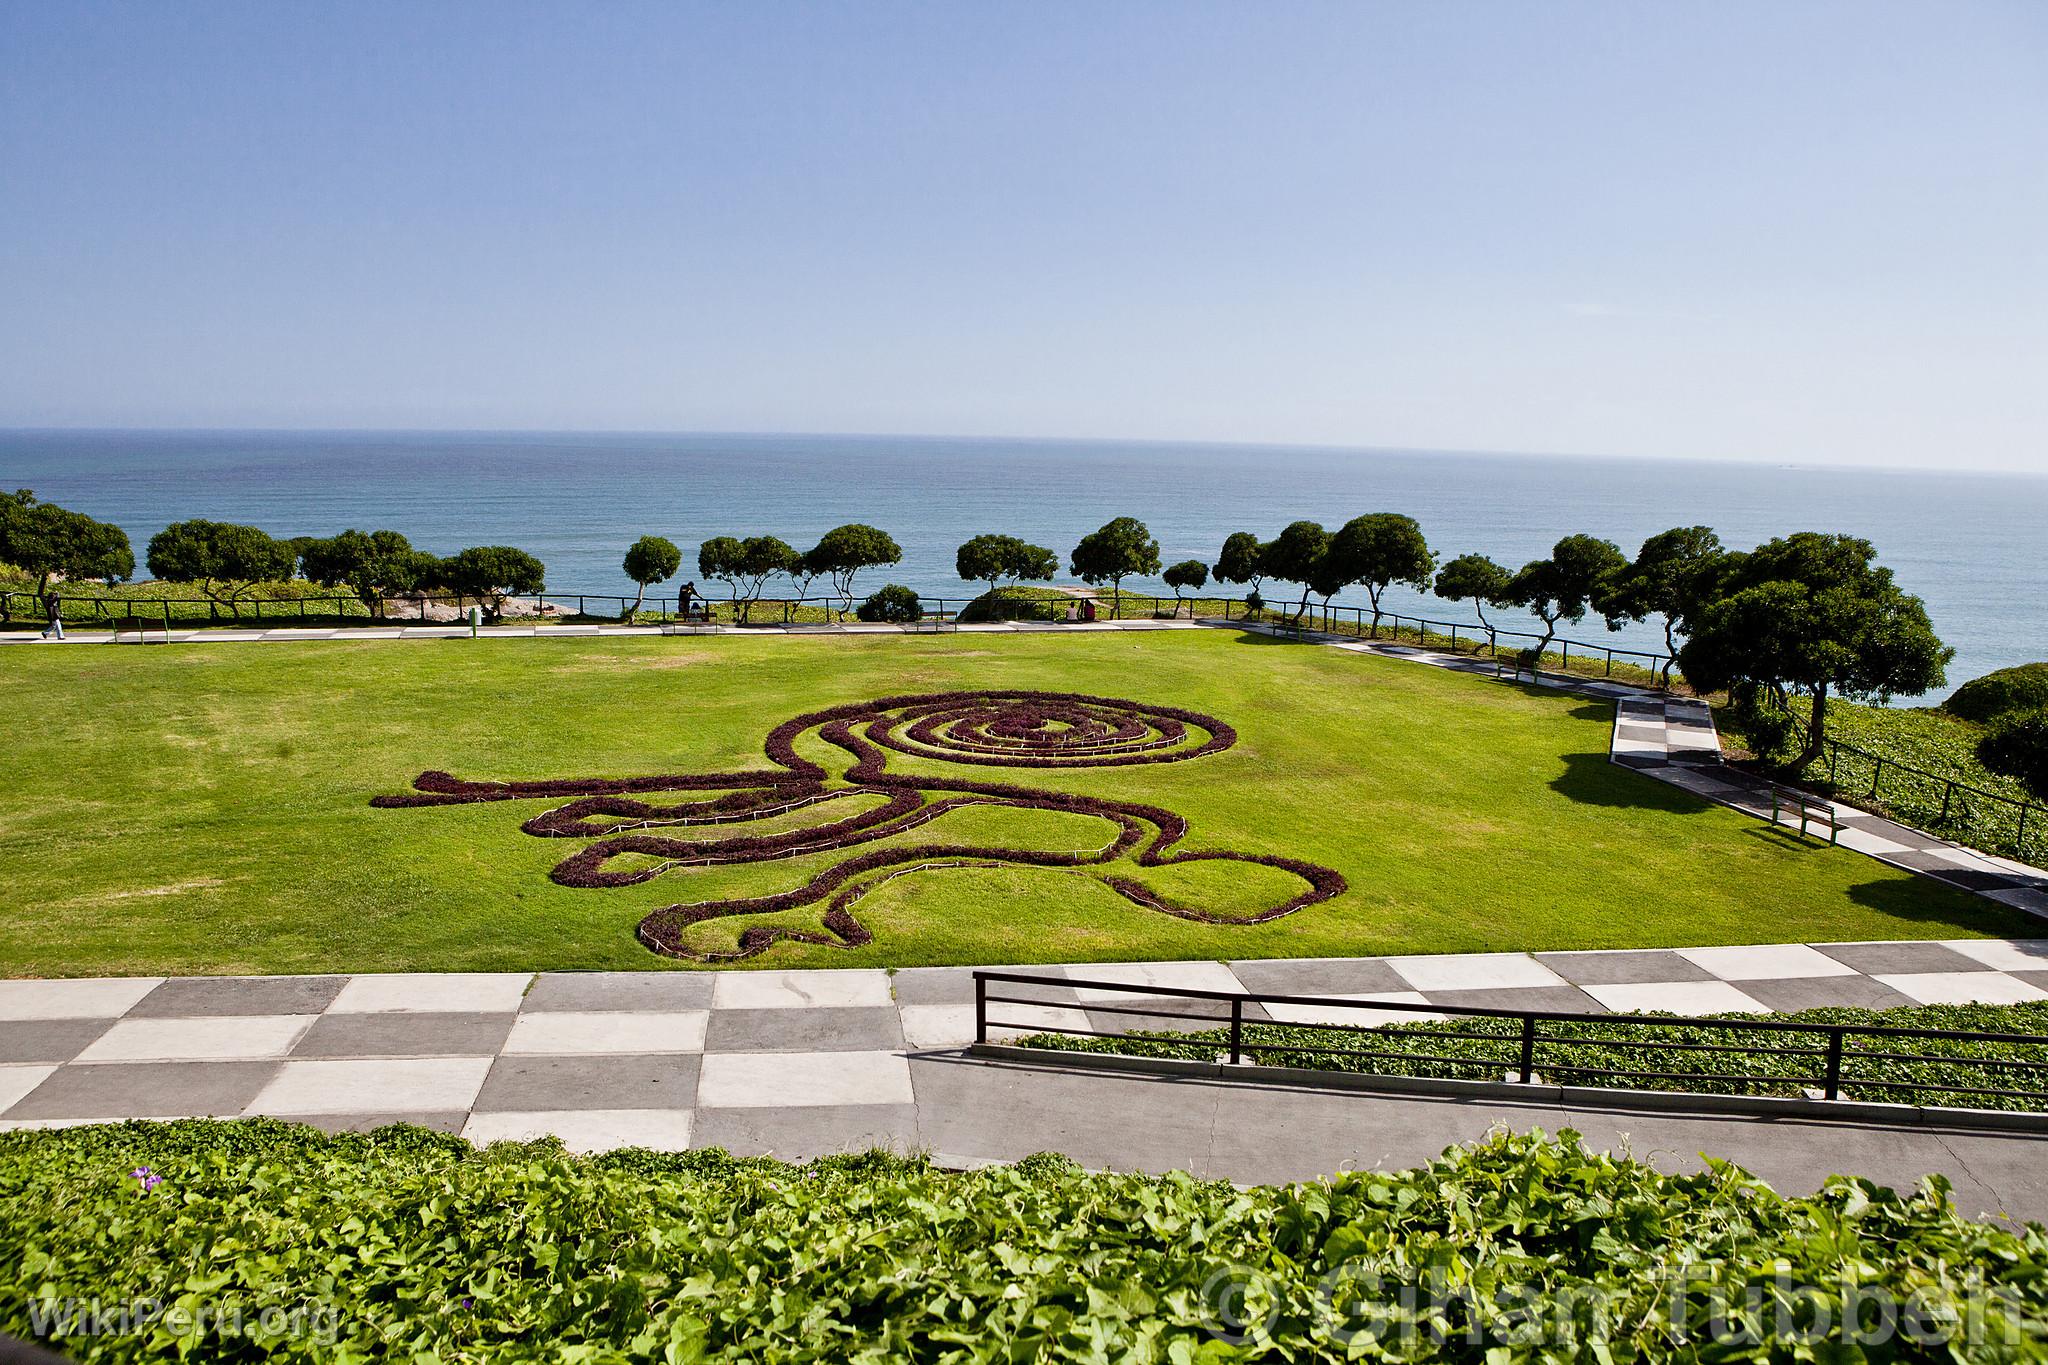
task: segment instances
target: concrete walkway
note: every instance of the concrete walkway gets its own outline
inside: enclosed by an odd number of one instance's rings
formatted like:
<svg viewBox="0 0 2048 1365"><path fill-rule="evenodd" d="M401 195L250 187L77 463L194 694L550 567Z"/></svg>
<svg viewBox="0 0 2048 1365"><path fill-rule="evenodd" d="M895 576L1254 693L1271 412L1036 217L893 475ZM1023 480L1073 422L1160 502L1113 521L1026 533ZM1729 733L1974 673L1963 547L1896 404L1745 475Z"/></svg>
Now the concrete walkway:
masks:
<svg viewBox="0 0 2048 1365"><path fill-rule="evenodd" d="M1876 1129L1850 1124L1561 1109L1557 1104L1412 1098L1066 1071L968 1058L959 1050L975 1034L971 968L900 970L453 974L243 978L118 978L0 982L0 1130L143 1117L273 1115L349 1129L405 1120L484 1141L554 1134L576 1148L712 1146L796 1158L875 1145L924 1149L963 1165L1058 1149L1093 1167L1194 1171L1248 1182L1303 1177L1359 1166L1411 1164L1499 1124L1577 1127L1605 1146L1625 1143L1685 1166L1702 1150L1736 1159L1795 1190L1836 1169L1908 1185L1932 1170L1950 1175L1976 1211L2048 1216L2048 1170L2039 1163L2040 1137ZM1074 981L1350 996L1413 1006L1411 1018L1444 1004L1572 1009L1787 1010L1816 1005L2048 999L2048 941L1982 940L1567 953L1054 966L1027 969L1044 982L1016 988L1039 1003L990 1007L998 1036L1047 1025L1117 1027L1101 1005L1146 1002ZM1319 1023L1317 1008L1274 1006L1251 1017Z"/></svg>

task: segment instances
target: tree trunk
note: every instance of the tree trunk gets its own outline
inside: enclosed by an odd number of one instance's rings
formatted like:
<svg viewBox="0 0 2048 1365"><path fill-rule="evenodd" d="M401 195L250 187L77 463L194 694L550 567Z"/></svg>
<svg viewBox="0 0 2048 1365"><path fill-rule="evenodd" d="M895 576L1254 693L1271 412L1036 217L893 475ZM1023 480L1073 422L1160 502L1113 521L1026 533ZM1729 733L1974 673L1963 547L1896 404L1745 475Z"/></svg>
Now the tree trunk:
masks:
<svg viewBox="0 0 2048 1365"><path fill-rule="evenodd" d="M1113 606L1113 619L1120 619L1121 605L1121 592L1120 587L1121 577L1112 578Z"/></svg>
<svg viewBox="0 0 2048 1365"><path fill-rule="evenodd" d="M1795 768L1802 772L1820 757L1824 746L1825 732L1825 716L1828 697L1827 686L1824 682L1818 686L1814 692L1805 744L1795 763Z"/></svg>
<svg viewBox="0 0 2048 1365"><path fill-rule="evenodd" d="M643 604L647 584L643 583L636 583L637 588L636 597L632 607L626 612L625 619L629 623L634 619Z"/></svg>
<svg viewBox="0 0 2048 1365"><path fill-rule="evenodd" d="M1667 655L1662 669L1661 686L1667 692L1670 688L1671 673L1675 662L1676 647L1671 618L1666 615L1664 623L1664 631L1667 647Z"/></svg>
<svg viewBox="0 0 2048 1365"><path fill-rule="evenodd" d="M1374 589L1371 585L1367 585L1373 617L1372 628L1372 639L1377 639L1382 612L1380 606L1380 590Z"/></svg>

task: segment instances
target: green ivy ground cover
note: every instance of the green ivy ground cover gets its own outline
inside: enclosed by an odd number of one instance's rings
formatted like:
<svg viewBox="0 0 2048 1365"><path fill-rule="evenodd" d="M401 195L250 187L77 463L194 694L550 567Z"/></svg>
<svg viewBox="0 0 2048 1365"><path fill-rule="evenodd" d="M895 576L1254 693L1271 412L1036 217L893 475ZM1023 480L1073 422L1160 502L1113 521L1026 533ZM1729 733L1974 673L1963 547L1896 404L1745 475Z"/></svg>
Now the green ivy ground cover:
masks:
<svg viewBox="0 0 2048 1365"><path fill-rule="evenodd" d="M2042 1360L2048 1345L2048 1232L1960 1218L1938 1179L1905 1196L1840 1176L1811 1198L1788 1198L1726 1163L1676 1177L1561 1137L1502 1134L1407 1173L1366 1172L1281 1188L1085 1173L1056 1156L963 1175L880 1154L794 1167L709 1152L572 1159L548 1144L484 1149L410 1128L351 1137L254 1119L0 1135L0 1330L45 1340L79 1360L520 1362L824 1361L1401 1361Z"/></svg>
<svg viewBox="0 0 2048 1365"><path fill-rule="evenodd" d="M1883 1026L2042 1036L2043 1043L1983 1043L1919 1038L1855 1039L1844 1052L1841 1098L1884 1103L1918 1103L2007 1110L2048 1111L2048 1073L2024 1069L2048 1064L2048 1001L2014 1005L1938 1005L1879 1010L1833 1007L1775 1016L1773 1022ZM1556 1083L1596 1087L1796 1098L1822 1076L1822 1058L1790 1052L1748 1051L1825 1047L1826 1035L1818 1032L1770 1033L1694 1024L1623 1035L1610 1024L1544 1021L1535 1055L1535 1071ZM1244 1058L1256 1064L1390 1076L1493 1081L1518 1068L1521 1025L1514 1019L1453 1016L1437 1022L1400 1023L1362 1030L1259 1023L1244 1024L1241 1037ZM1056 1050L1208 1061L1228 1052L1228 1027L1193 1031L1137 1031L1115 1038L1042 1033L1019 1038L1018 1045ZM2033 1091L2029 1096L1911 1094L1914 1085ZM1744 1051L1682 1051L1658 1054L1607 1042L1617 1038ZM1859 1055L1857 1049L1918 1054L1939 1060L1893 1060ZM1641 1074L1645 1070L1695 1073L1682 1081ZM1413 1054L1432 1054L1452 1060L1415 1060ZM1345 1048L1362 1055L1331 1055L1329 1048ZM1755 1019L1755 1015L1721 1015L1714 1018Z"/></svg>
<svg viewBox="0 0 2048 1365"><path fill-rule="evenodd" d="M559 799L406 810L370 807L430 768L478 779L547 779L725 772L762 766L764 737L781 721L815 709L906 693L1001 687L1078 692L1203 711L1237 727L1234 747L1193 762L1082 769L978 769L915 761L922 770L1162 806L1190 821L1186 847L1303 859L1343 873L1348 892L1264 925L1205 925L1138 907L1095 878L1022 865L937 869L894 878L859 903L874 944L854 951L784 942L750 962L762 967L965 965L1009 962L1251 958L2027 935L2027 916L1859 855L1775 836L1757 821L1608 762L1613 707L1553 692L1222 629L1147 633L378 641L6 649L0 677L17 703L0 797L0 976L664 967L633 938L642 916L671 903L785 892L837 864L840 853L671 871L639 886L587 890L549 880L577 841L524 835L519 825ZM1095 848L1115 831L1092 817L967 807L891 839ZM1198 864L1134 873L1163 895L1228 912L1268 904L1279 881ZM815 931L813 906L757 919ZM828 803L788 818L833 819Z"/></svg>

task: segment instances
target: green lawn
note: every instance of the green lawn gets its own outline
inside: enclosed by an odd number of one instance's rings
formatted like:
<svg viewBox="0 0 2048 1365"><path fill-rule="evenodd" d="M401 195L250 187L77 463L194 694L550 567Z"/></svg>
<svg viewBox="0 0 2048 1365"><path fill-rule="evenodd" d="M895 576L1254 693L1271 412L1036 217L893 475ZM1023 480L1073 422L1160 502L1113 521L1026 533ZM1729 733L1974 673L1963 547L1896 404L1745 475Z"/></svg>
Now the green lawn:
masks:
<svg viewBox="0 0 2048 1365"><path fill-rule="evenodd" d="M1261 926L1195 924L1132 904L1087 871L1010 866L919 871L887 881L854 908L876 940L858 951L780 942L749 964L772 967L1331 955L1964 936L2029 932L2017 914L1847 852L1808 847L1606 761L1610 707L1427 668L1217 630L1143 635L580 639L19 648L0 655L13 721L0 800L0 972L23 975L658 967L632 934L643 914L672 903L787 891L848 855L674 871L629 888L573 889L550 882L547 871L590 840L528 837L517 826L561 799L391 810L367 804L433 768L467 779L547 779L762 769L766 733L797 713L894 694L980 687L1088 692L1205 712L1237 727L1236 747L1185 763L1053 771L900 761L900 769L1149 803L1188 817L1187 847L1307 859L1342 872L1348 892ZM1114 831L1097 817L980 806L949 813L891 842L1096 848ZM1294 894L1292 874L1240 862L1120 871L1171 899L1237 913ZM728 946L741 920L695 927L702 947ZM772 915L773 923L817 930L822 905ZM761 826L843 817L851 798Z"/></svg>

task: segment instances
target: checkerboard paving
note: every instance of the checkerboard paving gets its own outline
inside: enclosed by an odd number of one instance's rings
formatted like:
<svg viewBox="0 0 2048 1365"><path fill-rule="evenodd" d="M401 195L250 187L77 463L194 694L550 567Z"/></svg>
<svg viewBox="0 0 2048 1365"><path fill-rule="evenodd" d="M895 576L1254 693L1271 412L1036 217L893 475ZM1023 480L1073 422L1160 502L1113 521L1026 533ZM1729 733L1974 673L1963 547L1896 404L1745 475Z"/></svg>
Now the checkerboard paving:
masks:
<svg viewBox="0 0 2048 1365"><path fill-rule="evenodd" d="M925 1130L948 1131L961 1090L930 1068L976 1036L972 968L898 970L457 974L0 981L0 1129L123 1119L267 1114L347 1129L405 1120L483 1141L553 1135L574 1149L711 1146L796 1157L874 1146L919 1147ZM991 987L992 1038L1050 1027L1103 1031L1172 1025L1126 1011L1191 1008L1146 988L1321 997L1324 1002L1251 1004L1249 1020L1358 1023L1361 1013L1328 1000L1374 1001L1378 1021L1433 1017L1433 1006L1483 1006L1578 1011L1656 1009L1686 1013L2048 999L2048 939L1816 944L1328 959L1050 965L1012 969L1033 979ZM1214 1001L1193 1011L1220 1018L1229 1007ZM1098 1121L1113 1133L1126 1116L1103 1114Z"/></svg>

